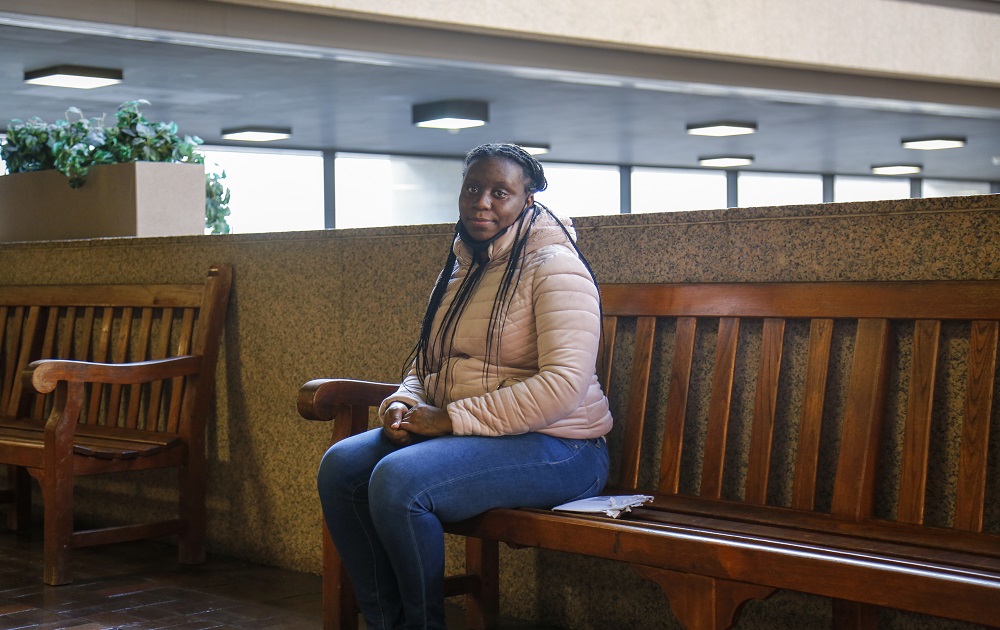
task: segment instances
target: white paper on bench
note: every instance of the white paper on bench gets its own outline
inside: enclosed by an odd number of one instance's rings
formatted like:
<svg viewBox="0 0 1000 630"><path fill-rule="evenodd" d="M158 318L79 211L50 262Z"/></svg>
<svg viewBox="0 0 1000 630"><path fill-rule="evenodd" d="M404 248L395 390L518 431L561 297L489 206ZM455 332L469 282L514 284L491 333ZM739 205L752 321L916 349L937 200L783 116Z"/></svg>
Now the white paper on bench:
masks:
<svg viewBox="0 0 1000 630"><path fill-rule="evenodd" d="M617 496L597 496L570 502L551 508L556 511L565 511L587 513L602 513L616 519L622 512L630 512L632 507L636 507L653 500L653 496L641 495L619 495Z"/></svg>

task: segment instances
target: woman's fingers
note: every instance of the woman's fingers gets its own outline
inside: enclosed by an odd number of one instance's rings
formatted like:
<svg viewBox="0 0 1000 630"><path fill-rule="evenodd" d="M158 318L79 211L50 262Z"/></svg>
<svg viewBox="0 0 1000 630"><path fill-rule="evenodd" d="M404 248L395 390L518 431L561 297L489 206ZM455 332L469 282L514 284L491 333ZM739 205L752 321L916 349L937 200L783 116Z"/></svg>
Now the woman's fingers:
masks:
<svg viewBox="0 0 1000 630"><path fill-rule="evenodd" d="M424 436L438 436L452 433L452 423L446 409L440 408L425 404L418 404L404 414L398 428Z"/></svg>

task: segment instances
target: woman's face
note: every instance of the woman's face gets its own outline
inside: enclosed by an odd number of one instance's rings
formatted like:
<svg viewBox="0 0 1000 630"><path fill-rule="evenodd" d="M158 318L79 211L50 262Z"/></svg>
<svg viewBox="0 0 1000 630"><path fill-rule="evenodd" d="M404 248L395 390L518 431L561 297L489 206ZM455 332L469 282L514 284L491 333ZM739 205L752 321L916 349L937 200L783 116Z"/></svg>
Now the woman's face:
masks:
<svg viewBox="0 0 1000 630"><path fill-rule="evenodd" d="M476 240L487 240L514 222L523 210L533 204L533 194L527 194L529 179L525 175L523 168L513 161L500 157L477 159L470 164L464 179L459 199L460 220L468 233Z"/></svg>

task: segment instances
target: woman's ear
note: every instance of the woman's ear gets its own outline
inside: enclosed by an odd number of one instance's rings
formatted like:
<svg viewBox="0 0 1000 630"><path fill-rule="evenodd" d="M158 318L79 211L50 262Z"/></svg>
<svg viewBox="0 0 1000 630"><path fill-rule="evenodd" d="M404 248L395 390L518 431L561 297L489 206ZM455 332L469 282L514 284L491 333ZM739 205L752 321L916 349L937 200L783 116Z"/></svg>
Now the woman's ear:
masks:
<svg viewBox="0 0 1000 630"><path fill-rule="evenodd" d="M525 208L529 208L533 206L534 204L534 193L532 193L527 196L525 203Z"/></svg>

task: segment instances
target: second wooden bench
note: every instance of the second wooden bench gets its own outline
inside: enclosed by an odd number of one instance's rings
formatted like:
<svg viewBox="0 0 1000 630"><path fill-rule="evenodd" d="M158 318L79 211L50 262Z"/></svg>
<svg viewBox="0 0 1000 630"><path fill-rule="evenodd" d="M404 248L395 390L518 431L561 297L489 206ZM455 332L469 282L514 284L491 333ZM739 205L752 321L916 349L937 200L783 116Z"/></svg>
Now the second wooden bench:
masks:
<svg viewBox="0 0 1000 630"><path fill-rule="evenodd" d="M72 581L71 556L72 548L172 535L179 536L181 562L194 563L204 560L206 463L206 423L211 410L217 358L228 302L233 270L228 264L213 264L203 282L194 284L0 286L0 465L8 465L9 488L0 492L0 502L9 502L8 525L26 531L31 513L31 476L40 484L44 510L44 581L52 586ZM135 513L137 523L79 531L74 530L74 481L77 476L174 467L179 475L178 517L154 522Z"/></svg>

